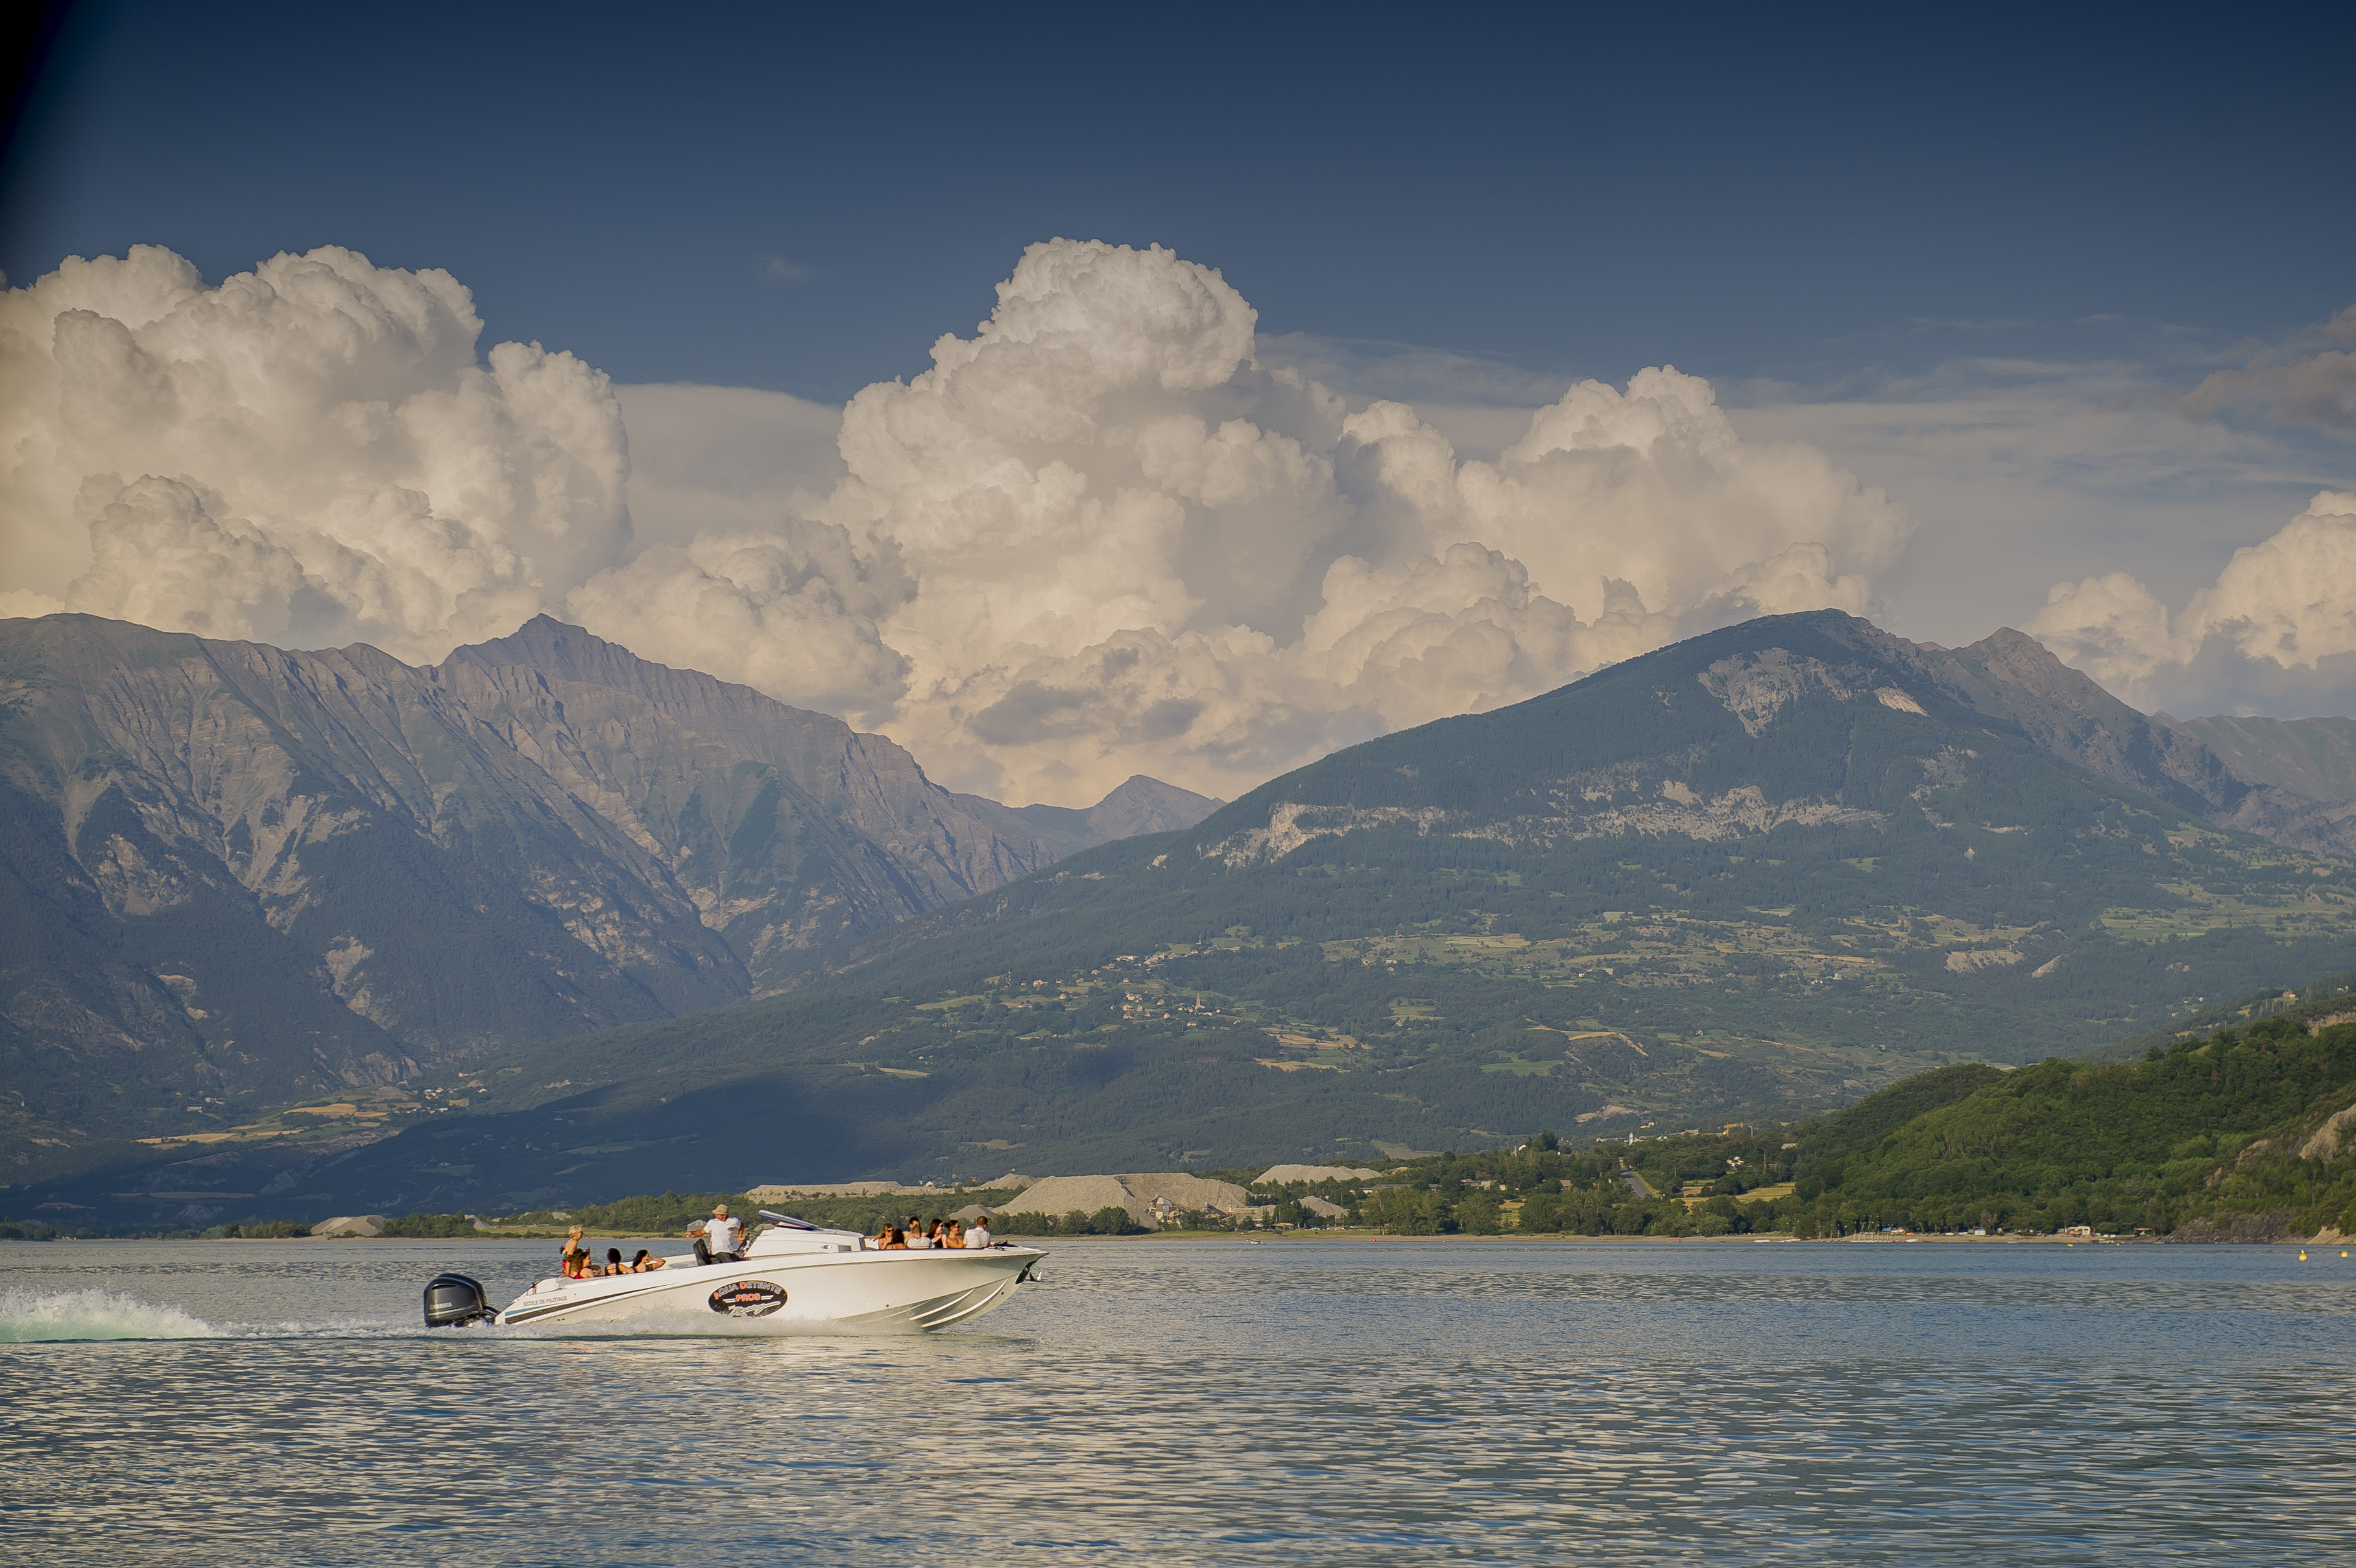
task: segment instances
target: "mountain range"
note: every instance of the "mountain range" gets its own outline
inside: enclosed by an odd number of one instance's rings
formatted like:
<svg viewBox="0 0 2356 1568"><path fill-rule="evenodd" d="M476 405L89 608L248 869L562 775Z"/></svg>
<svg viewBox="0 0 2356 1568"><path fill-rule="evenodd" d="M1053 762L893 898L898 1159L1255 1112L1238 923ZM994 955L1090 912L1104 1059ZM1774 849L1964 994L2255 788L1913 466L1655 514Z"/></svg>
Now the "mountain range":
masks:
<svg viewBox="0 0 2356 1568"><path fill-rule="evenodd" d="M206 1107L144 1144L60 1136L18 1187L24 1197L166 1220L352 1208L523 1208L664 1187L736 1190L755 1182L1180 1166L1472 1145L1553 1128L1572 1134L1815 1112L1943 1061L2027 1062L2152 1029L2210 1002L2356 965L2356 854L2342 806L2234 768L2187 725L2135 712L2015 631L1956 650L1906 641L1844 614L1753 620L1627 661L1526 703L1422 726L1338 752L1188 824L1084 849L956 902L787 949L765 997L516 1047L485 1047L314 1105ZM498 682L442 666L468 714L645 856L755 840L689 832L683 800L722 797L633 775L591 744L614 725L574 717L584 658L489 656ZM673 877L707 933L732 931L729 888L785 885L696 871ZM723 945L750 976L764 950L742 936ZM645 916L646 946L690 934ZM793 929L766 915L742 931Z"/></svg>
<svg viewBox="0 0 2356 1568"><path fill-rule="evenodd" d="M2264 717L2213 716L2180 722L2163 712L2152 715L2153 723L2191 736L2217 757L2233 774L2252 784L2272 786L2340 808L2334 815L2342 822L2356 813L2356 718L2327 717L2290 720Z"/></svg>
<svg viewBox="0 0 2356 1568"><path fill-rule="evenodd" d="M23 1138L156 1132L161 1118L408 1079L425 1068L485 1049L706 1009L784 985L816 950L988 890L1108 837L1188 824L1220 803L1137 778L1089 811L1009 806L937 787L896 744L705 675L665 668L546 617L422 670L365 647L303 653L66 615L0 623L0 1058Z"/></svg>

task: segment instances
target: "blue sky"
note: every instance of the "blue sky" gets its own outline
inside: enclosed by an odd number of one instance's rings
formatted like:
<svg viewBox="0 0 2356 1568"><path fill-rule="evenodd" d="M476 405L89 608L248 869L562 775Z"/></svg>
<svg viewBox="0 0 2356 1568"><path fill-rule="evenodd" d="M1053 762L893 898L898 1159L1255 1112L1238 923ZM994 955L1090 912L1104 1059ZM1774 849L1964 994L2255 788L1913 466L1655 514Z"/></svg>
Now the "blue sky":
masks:
<svg viewBox="0 0 2356 1568"><path fill-rule="evenodd" d="M421 659L536 609L893 734L956 783L1083 805L1133 768L1225 795L1357 735L1507 699L1730 617L1831 605L1949 644L2014 624L2146 709L2356 714L2356 177L2343 81L2356 27L2319 8L2176 16L2149 8L1611 12L1550 7L1469 11L713 8L165 6L90 3L66 12L0 160L0 327L34 349L0 405L13 456L0 456L0 615L73 607L273 641L366 640ZM305 360L351 319L390 334L367 354ZM493 402L454 422L465 363L498 383ZM164 246L119 277L59 266ZM267 307L207 291L267 273ZM1246 359L1204 382L1195 360L1223 343ZM121 316L123 350L72 324ZM1160 390L1113 385L1151 360ZM495 497L481 475L533 476Z"/></svg>
<svg viewBox="0 0 2356 1568"><path fill-rule="evenodd" d="M1432 14L1346 8L902 10L871 22L846 7L712 7L682 23L637 7L91 6L79 7L9 157L0 267L21 284L72 254L166 243L217 278L275 252L345 243L388 265L445 267L468 283L497 333L570 347L623 381L727 381L837 402L872 380L914 371L938 332L969 331L1023 245L1055 235L1164 245L1221 269L1260 311L1262 331L1443 347L1553 375L1624 376L1664 360L1719 379L1772 376L1821 384L1965 353L2038 354L2076 344L2091 317L2223 340L2272 338L2356 299L2356 194L2340 70L2356 37L2322 9L2194 17L2147 7L1787 12L1703 6L1645 21L1561 6Z"/></svg>

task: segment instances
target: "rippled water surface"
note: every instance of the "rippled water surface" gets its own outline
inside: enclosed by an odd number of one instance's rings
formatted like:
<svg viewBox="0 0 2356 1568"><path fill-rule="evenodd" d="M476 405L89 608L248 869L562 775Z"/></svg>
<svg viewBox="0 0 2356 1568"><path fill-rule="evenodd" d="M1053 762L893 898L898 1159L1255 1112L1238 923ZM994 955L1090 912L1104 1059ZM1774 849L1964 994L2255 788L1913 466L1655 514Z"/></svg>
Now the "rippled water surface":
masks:
<svg viewBox="0 0 2356 1568"><path fill-rule="evenodd" d="M910 1340L578 1339L417 1327L418 1291L443 1266L477 1273L502 1303L544 1272L550 1242L0 1243L0 1560L120 1563L965 1563L1021 1558L1061 1563L1916 1563L2346 1562L2356 1558L2356 1262L2337 1250L1934 1245L1127 1240L1056 1243L1043 1282L968 1332Z"/></svg>

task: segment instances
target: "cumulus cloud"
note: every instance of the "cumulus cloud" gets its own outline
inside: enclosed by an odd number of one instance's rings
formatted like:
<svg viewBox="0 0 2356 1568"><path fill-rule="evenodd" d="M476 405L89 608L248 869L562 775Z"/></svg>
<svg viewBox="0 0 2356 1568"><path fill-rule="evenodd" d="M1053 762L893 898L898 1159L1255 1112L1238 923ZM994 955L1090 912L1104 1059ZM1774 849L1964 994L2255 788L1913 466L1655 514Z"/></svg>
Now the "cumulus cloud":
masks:
<svg viewBox="0 0 2356 1568"><path fill-rule="evenodd" d="M569 596L568 611L583 624L649 656L790 697L797 704L839 713L887 711L905 690L908 661L883 641L878 624L908 598L913 586L888 540L872 552L859 551L841 526L797 521L769 531L699 532L686 546L651 548L625 567L602 572Z"/></svg>
<svg viewBox="0 0 2356 1568"><path fill-rule="evenodd" d="M2356 710L2356 493L2325 491L2273 537L2236 552L2213 584L2195 593L2180 613L2173 614L2139 579L2122 572L2056 585L2027 629L2130 703L2147 709L2165 705L2191 713L2214 711L2341 714Z"/></svg>
<svg viewBox="0 0 2356 1568"><path fill-rule="evenodd" d="M437 657L456 642L501 633L625 554L629 542L624 426L605 377L569 354L506 342L477 358L481 325L467 290L444 272L384 269L341 247L277 257L209 289L186 260L157 247L135 247L124 258L74 259L29 287L0 293L0 523L16 590L165 628L306 644L367 639L403 657Z"/></svg>
<svg viewBox="0 0 2356 1568"><path fill-rule="evenodd" d="M63 601L51 596L27 589L0 590L0 618L34 618L63 612L66 607Z"/></svg>
<svg viewBox="0 0 2356 1568"><path fill-rule="evenodd" d="M1462 460L1440 432L1396 402L1355 410L1299 370L1260 362L1253 308L1218 273L1161 250L1056 241L1028 249L973 337L942 337L924 374L859 392L840 423L841 482L770 538L817 523L840 532L817 574L717 567L714 548L648 553L573 596L576 612L659 657L690 653L720 671L800 698L820 691L910 746L938 776L1009 798L1085 801L1136 770L1228 795L1337 746L1435 716L1515 701L1702 627L1772 610L1869 607L1872 577L1904 548L1903 514L1810 446L1738 438L1704 381L1658 368L1619 389L1584 381L1537 413L1495 461ZM725 606L707 636L669 605Z"/></svg>
<svg viewBox="0 0 2356 1568"><path fill-rule="evenodd" d="M1012 799L1087 803L1135 771L1229 796L1337 746L1435 716L1512 702L1692 631L1761 613L1831 606L1863 611L1909 536L1903 512L1805 443L1742 439L1704 381L1658 367L1620 387L1580 381L1474 458L1405 403L1352 405L1297 367L1262 361L1254 309L1217 272L1163 251L1055 240L1027 250L973 335L942 337L924 374L864 389L839 414L775 394L683 387L613 389L573 357L508 342L479 357L472 298L444 273L385 270L340 249L282 257L208 290L184 261L158 249L67 267L0 301L11 591L190 630L309 644L365 638L405 657L430 656L549 607L656 659L705 670L886 730L946 781ZM622 413L648 456L631 476Z"/></svg>

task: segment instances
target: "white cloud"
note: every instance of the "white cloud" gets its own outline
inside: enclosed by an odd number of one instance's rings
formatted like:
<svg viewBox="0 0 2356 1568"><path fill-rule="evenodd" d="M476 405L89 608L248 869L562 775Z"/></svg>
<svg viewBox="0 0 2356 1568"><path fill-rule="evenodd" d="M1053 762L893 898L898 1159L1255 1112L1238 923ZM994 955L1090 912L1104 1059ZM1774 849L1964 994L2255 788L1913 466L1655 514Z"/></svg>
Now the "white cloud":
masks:
<svg viewBox="0 0 2356 1568"><path fill-rule="evenodd" d="M2033 614L2053 581L2101 575L2126 563L2163 598L2179 604L2214 577L2237 544L2271 532L2319 488L2343 488L2349 457L2343 444L2297 430L2244 428L2186 417L2177 402L2205 371L2201 366L2122 360L2072 361L1954 360L1924 375L1880 380L1836 396L1782 386L1749 387L1730 418L1747 438L1803 440L1901 496L1919 528L1903 561L1875 580L1895 632L1949 643L1966 642Z"/></svg>
<svg viewBox="0 0 2356 1568"><path fill-rule="evenodd" d="M0 618L32 618L62 612L66 607L62 600L33 590L11 589L0 592Z"/></svg>
<svg viewBox="0 0 2356 1568"><path fill-rule="evenodd" d="M295 553L245 520L224 516L221 497L180 480L144 477L125 485L111 475L87 480L75 508L93 543L93 564L68 589L67 608L225 639L301 641L333 612L325 584L306 571Z"/></svg>
<svg viewBox="0 0 2356 1568"><path fill-rule="evenodd" d="M509 342L478 359L472 298L445 273L384 270L339 249L277 259L208 290L185 261L157 249L67 267L0 300L10 596L0 607L69 605L174 628L303 643L363 639L414 659L553 608L653 658L705 670L888 730L946 781L1013 799L1085 802L1139 770L1227 796L1339 745L1442 714L1508 703L1698 628L1771 610L1867 607L1909 534L1900 510L1803 441L1744 439L1702 380L1656 368L1617 388L1582 381L1467 460L1436 423L1395 401L1354 407L1302 371L1259 358L1255 311L1216 272L1165 252L1056 241L1028 249L972 337L943 336L924 375L867 387L839 413L775 393L688 386L614 389L573 357Z"/></svg>
<svg viewBox="0 0 2356 1568"><path fill-rule="evenodd" d="M2254 350L2162 324L2094 320L2041 335L2051 353L2035 359L1974 352L1905 371L1855 367L1829 387L1757 382L1728 388L1732 428L1753 443L1794 442L1901 494L1918 525L1901 559L1870 577L1883 623L1908 636L1968 642L2002 622L2051 628L2050 640L2146 707L2314 713L2356 712L2356 673L2340 656L2283 660L2265 649L2315 648L2342 572L2319 553L2302 564L2317 579L2240 595L2250 629L2241 637L2219 634L2221 587L2248 581L2257 561L2286 556L2290 541L2229 569L2236 547L2275 532L2319 490L2349 488L2346 356L2333 350L2356 341L2356 307ZM1412 398L1420 420L1500 457L1516 444L1501 431L1529 413L1505 404L1530 397L1530 373L1500 362L1425 350L1292 338L1280 345L1290 359L1351 390ZM2208 618L2189 622L2169 611L2205 593ZM1919 345L1891 344L1891 359L1921 358ZM1965 324L1958 332L1968 345L1985 324ZM2276 603L2306 607L2276 618ZM2275 618L2290 629L2269 642ZM2040 609L2056 578L2068 580Z"/></svg>
<svg viewBox="0 0 2356 1568"><path fill-rule="evenodd" d="M2235 552L2213 585L2195 593L2176 616L2142 582L2124 572L2055 585L2027 629L2132 703L2147 708L2167 704L2190 714L2211 711L2344 714L2356 710L2356 493L2326 491L2270 539Z"/></svg>
<svg viewBox="0 0 2356 1568"><path fill-rule="evenodd" d="M579 623L647 655L791 698L796 704L840 713L887 711L905 690L908 660L883 642L877 623L907 598L910 584L887 540L876 552L861 552L841 527L796 520L782 526L748 532L704 532L683 547L663 546L645 552L628 565L602 573L569 595L568 611Z"/></svg>
<svg viewBox="0 0 2356 1568"><path fill-rule="evenodd" d="M1604 613L1614 583L1628 585L1654 610L1695 621L1831 606L1862 612L1872 599L1869 578L1895 562L1909 535L1902 515L1882 497L1804 444L1744 442L1727 419L1708 382L1665 368L1641 371L1622 392L1589 380L1532 415L1526 435L1493 462L1457 462L1451 446L1400 404L1376 404L1350 421L1346 433L1377 448L1383 480L1414 506L1430 535L1485 542L1523 562L1538 585L1590 621Z"/></svg>
<svg viewBox="0 0 2356 1568"><path fill-rule="evenodd" d="M477 359L480 325L467 291L444 272L383 269L340 247L277 257L209 290L187 261L157 247L136 247L124 258L78 259L0 299L0 525L15 588L60 597L72 607L177 628L310 644L365 639L403 657L437 657L456 642L501 633L624 554L630 539L623 487L628 465L619 411L603 375L570 355L505 342Z"/></svg>
<svg viewBox="0 0 2356 1568"><path fill-rule="evenodd" d="M739 573L721 591L710 562L649 554L573 599L587 622L655 655L723 660L749 680L762 638L795 639L802 692L829 692L913 748L939 777L1014 799L1087 800L1137 770L1226 795L1349 740L1441 714L1516 700L1698 627L1761 612L1829 605L1862 609L1907 532L1900 511L1804 445L1742 441L1701 381L1666 369L1644 372L1624 392L1586 381L1524 422L1518 441L1494 462L1460 461L1447 439L1404 405L1378 403L1356 413L1306 374L1257 358L1254 311L1217 273L1163 252L1058 241L1029 249L973 338L943 337L924 375L866 388L843 413L841 484L801 516L842 530L846 562L897 562L906 591L809 604L807 584L770 591ZM719 592L742 636L691 638L678 614L625 610ZM906 660L895 687L884 650Z"/></svg>

